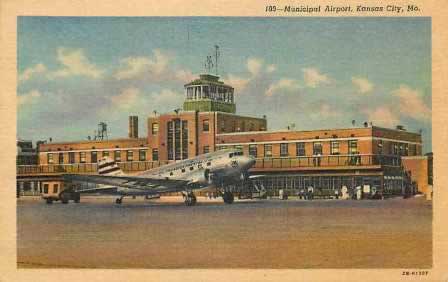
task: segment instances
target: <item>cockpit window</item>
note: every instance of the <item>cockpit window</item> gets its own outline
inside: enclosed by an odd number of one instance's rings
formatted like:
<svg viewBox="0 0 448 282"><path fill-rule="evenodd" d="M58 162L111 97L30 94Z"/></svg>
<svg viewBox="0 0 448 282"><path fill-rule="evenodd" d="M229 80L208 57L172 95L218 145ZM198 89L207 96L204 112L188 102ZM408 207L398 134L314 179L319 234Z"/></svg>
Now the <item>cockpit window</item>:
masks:
<svg viewBox="0 0 448 282"><path fill-rule="evenodd" d="M229 156L229 158L232 158L234 154L232 153L230 153Z"/></svg>
<svg viewBox="0 0 448 282"><path fill-rule="evenodd" d="M242 156L243 154L243 152L241 151L236 151L238 152L234 152L229 154L229 158L231 158L235 156Z"/></svg>

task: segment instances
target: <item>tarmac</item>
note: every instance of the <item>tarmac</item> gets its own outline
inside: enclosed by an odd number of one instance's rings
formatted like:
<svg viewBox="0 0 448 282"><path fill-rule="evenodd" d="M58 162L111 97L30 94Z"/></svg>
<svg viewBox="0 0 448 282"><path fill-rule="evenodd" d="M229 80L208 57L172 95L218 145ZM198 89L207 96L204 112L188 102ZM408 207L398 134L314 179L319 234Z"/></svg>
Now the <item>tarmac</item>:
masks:
<svg viewBox="0 0 448 282"><path fill-rule="evenodd" d="M230 205L222 203L221 199L207 199L199 196L197 206L186 207L180 197L165 197L155 200L149 200L125 198L122 205L116 205L112 197L81 197L81 204L71 203L65 205L58 202L48 206L40 198L24 197L17 200L17 264L19 268L254 268L268 268L272 269L287 268L301 269L316 268L430 268L432 264L432 202L421 197L408 199L396 198L381 200L318 200L308 201L295 199L283 200L238 200Z"/></svg>

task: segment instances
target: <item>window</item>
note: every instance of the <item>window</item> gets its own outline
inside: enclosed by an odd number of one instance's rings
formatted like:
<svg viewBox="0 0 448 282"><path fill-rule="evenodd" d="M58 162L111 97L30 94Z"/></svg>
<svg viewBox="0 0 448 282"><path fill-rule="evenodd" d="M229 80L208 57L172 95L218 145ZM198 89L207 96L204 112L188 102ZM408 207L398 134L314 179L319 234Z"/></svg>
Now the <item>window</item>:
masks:
<svg viewBox="0 0 448 282"><path fill-rule="evenodd" d="M220 123L221 132L225 132L226 131L225 124L225 120L221 120Z"/></svg>
<svg viewBox="0 0 448 282"><path fill-rule="evenodd" d="M313 145L313 155L322 155L322 143L320 142L314 142Z"/></svg>
<svg viewBox="0 0 448 282"><path fill-rule="evenodd" d="M91 154L91 163L96 163L98 160L97 156L97 152L96 151L92 151Z"/></svg>
<svg viewBox="0 0 448 282"><path fill-rule="evenodd" d="M378 145L377 143L378 149L378 154L382 154L383 150L383 142L382 140L378 140Z"/></svg>
<svg viewBox="0 0 448 282"><path fill-rule="evenodd" d="M47 156L47 160L48 164L53 164L53 154L52 153L48 153Z"/></svg>
<svg viewBox="0 0 448 282"><path fill-rule="evenodd" d="M348 142L349 150L349 154L358 154L357 140L349 140Z"/></svg>
<svg viewBox="0 0 448 282"><path fill-rule="evenodd" d="M43 185L44 187L44 194L48 194L49 186L49 184L45 184Z"/></svg>
<svg viewBox="0 0 448 282"><path fill-rule="evenodd" d="M159 149L156 148L152 149L152 160L154 161L158 161L159 159L158 150Z"/></svg>
<svg viewBox="0 0 448 282"><path fill-rule="evenodd" d="M158 134L159 128L159 124L157 123L152 123L152 134L154 135Z"/></svg>
<svg viewBox="0 0 448 282"><path fill-rule="evenodd" d="M69 152L69 163L75 163L75 153L73 152Z"/></svg>
<svg viewBox="0 0 448 282"><path fill-rule="evenodd" d="M183 173L185 173L185 168L182 168L181 171Z"/></svg>
<svg viewBox="0 0 448 282"><path fill-rule="evenodd" d="M53 187L53 193L58 193L59 184L58 186L58 184L54 184Z"/></svg>
<svg viewBox="0 0 448 282"><path fill-rule="evenodd" d="M264 156L267 157L272 157L272 144L265 144L264 147Z"/></svg>
<svg viewBox="0 0 448 282"><path fill-rule="evenodd" d="M399 154L400 156L404 155L404 144L399 144Z"/></svg>
<svg viewBox="0 0 448 282"><path fill-rule="evenodd" d="M146 159L146 150L139 150L139 160L141 161L145 161Z"/></svg>
<svg viewBox="0 0 448 282"><path fill-rule="evenodd" d="M288 144L286 143L281 143L280 146L280 155L281 157L285 157L288 156Z"/></svg>
<svg viewBox="0 0 448 282"><path fill-rule="evenodd" d="M63 153L59 153L58 158L58 160L59 164L63 164L64 162L64 160Z"/></svg>
<svg viewBox="0 0 448 282"><path fill-rule="evenodd" d="M133 161L133 152L132 150L128 150L126 156L127 161Z"/></svg>
<svg viewBox="0 0 448 282"><path fill-rule="evenodd" d="M86 161L86 152L80 152L80 163L85 163Z"/></svg>
<svg viewBox="0 0 448 282"><path fill-rule="evenodd" d="M340 145L339 141L331 141L330 146L331 147L330 150L330 154L333 155L339 155L340 153L340 148L339 144Z"/></svg>
<svg viewBox="0 0 448 282"><path fill-rule="evenodd" d="M207 144L207 146L204 146L203 149L203 153L205 154L210 152L210 148Z"/></svg>
<svg viewBox="0 0 448 282"><path fill-rule="evenodd" d="M190 169L190 171L194 170L194 167L192 166L188 168Z"/></svg>
<svg viewBox="0 0 448 282"><path fill-rule="evenodd" d="M103 157L109 157L109 151L103 151L102 154Z"/></svg>
<svg viewBox="0 0 448 282"><path fill-rule="evenodd" d="M251 145L249 145L249 156L251 156L255 158L257 157L257 145L253 144Z"/></svg>
<svg viewBox="0 0 448 282"><path fill-rule="evenodd" d="M397 155L398 155L398 146L397 144L391 143L391 150L392 154Z"/></svg>
<svg viewBox="0 0 448 282"><path fill-rule="evenodd" d="M188 148L189 144L188 135L188 121L184 120L182 122L182 159L188 159Z"/></svg>
<svg viewBox="0 0 448 282"><path fill-rule="evenodd" d="M209 120L204 120L203 123L203 132L208 132L209 130Z"/></svg>
<svg viewBox="0 0 448 282"><path fill-rule="evenodd" d="M120 162L121 160L121 151L119 150L115 151L114 152L114 159L116 162Z"/></svg>
<svg viewBox="0 0 448 282"><path fill-rule="evenodd" d="M300 143L296 143L296 156L305 156L305 143L303 142L298 142Z"/></svg>

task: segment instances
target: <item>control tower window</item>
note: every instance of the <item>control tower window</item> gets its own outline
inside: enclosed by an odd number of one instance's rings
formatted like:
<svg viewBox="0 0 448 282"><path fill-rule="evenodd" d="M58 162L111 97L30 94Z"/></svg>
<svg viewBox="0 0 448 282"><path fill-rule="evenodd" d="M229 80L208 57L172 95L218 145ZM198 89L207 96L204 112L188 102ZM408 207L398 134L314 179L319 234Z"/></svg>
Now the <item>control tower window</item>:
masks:
<svg viewBox="0 0 448 282"><path fill-rule="evenodd" d="M203 86L203 98L209 98L209 86Z"/></svg>

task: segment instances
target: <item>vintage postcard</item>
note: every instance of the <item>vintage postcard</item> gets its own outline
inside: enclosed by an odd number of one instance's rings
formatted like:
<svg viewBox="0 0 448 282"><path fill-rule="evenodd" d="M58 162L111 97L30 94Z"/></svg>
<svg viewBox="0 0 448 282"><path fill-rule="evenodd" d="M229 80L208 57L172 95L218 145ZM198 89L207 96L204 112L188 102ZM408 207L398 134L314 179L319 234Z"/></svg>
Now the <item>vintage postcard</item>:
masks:
<svg viewBox="0 0 448 282"><path fill-rule="evenodd" d="M446 83L443 49L446 44L445 24L437 1L385 3L381 1L258 2L159 3L140 1L130 4L99 1L91 6L81 3L44 1L44 3L3 1L2 23L5 91L1 101L7 125L0 134L8 152L1 166L4 177L1 244L4 248L1 281L45 281L54 279L125 280L197 281L218 280L310 281L371 280L381 281L402 280L447 281L446 248L444 177L446 132L443 90Z"/></svg>

